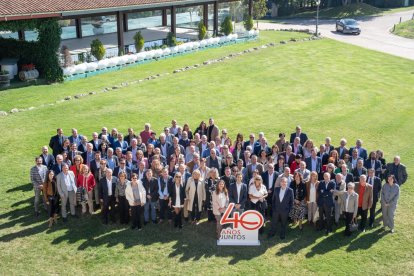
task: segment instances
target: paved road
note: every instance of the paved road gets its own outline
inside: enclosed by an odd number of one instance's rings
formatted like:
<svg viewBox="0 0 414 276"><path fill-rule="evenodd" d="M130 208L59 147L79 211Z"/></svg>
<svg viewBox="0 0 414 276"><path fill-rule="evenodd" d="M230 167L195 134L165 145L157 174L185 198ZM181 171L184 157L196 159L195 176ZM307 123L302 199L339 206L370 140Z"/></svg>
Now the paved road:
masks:
<svg viewBox="0 0 414 276"><path fill-rule="evenodd" d="M414 60L414 39L409 39L397 36L390 33L390 29L392 29L393 25L399 22L400 18L404 21L411 19L414 13L414 9L412 10L397 13L374 17L366 17L358 19L362 31L359 36L353 35L344 35L335 31L335 20L320 20L319 28L321 35L330 38L343 42L386 53ZM315 29L315 19L293 19L291 20L286 20L284 24L266 23L260 23L259 28L262 29L281 29L285 28L304 29Z"/></svg>

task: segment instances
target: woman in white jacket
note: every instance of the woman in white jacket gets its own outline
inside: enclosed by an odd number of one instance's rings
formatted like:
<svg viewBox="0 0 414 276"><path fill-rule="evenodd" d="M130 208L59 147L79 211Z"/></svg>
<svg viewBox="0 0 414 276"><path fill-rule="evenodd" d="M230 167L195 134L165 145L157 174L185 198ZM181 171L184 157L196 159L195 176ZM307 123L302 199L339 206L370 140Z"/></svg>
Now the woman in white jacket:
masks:
<svg viewBox="0 0 414 276"><path fill-rule="evenodd" d="M141 223L140 219L142 211L142 209L146 202L146 191L141 181L142 180L138 180L138 175L135 173L132 174L131 182L128 183L125 190L125 194L131 208L132 225L130 229L136 229L141 230Z"/></svg>

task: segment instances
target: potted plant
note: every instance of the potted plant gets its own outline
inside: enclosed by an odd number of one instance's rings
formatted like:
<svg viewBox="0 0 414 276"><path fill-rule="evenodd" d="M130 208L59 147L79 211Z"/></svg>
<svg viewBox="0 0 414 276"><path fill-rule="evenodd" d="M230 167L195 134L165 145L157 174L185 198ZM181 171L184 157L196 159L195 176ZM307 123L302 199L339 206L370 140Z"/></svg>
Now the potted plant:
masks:
<svg viewBox="0 0 414 276"><path fill-rule="evenodd" d="M5 70L0 70L0 88L10 87L8 86L10 86L9 71Z"/></svg>

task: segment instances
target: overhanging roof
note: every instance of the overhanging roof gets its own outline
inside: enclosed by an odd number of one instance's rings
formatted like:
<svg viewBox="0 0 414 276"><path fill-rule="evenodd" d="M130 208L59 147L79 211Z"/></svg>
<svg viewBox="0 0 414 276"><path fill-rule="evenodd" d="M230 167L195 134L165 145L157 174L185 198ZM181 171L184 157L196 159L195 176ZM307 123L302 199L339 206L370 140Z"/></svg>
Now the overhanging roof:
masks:
<svg viewBox="0 0 414 276"><path fill-rule="evenodd" d="M56 17L87 14L94 13L101 13L127 10L153 8L159 8L176 5L196 4L200 4L213 1L211 0L0 0L0 21L15 20L35 18Z"/></svg>

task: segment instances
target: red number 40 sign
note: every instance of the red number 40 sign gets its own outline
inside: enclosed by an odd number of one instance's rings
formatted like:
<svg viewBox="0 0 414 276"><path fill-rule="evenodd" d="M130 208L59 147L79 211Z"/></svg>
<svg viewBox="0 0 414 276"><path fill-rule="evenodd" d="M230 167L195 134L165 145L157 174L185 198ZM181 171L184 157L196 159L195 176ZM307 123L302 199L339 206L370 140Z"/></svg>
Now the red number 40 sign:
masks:
<svg viewBox="0 0 414 276"><path fill-rule="evenodd" d="M259 229L263 225L264 221L262 214L257 211L253 210L251 210L244 212L241 216L238 211L233 212L233 217L231 218L230 216L234 207L235 203L230 203L228 207L222 217L219 224L223 225L227 224L231 224L233 229L238 229L239 225L245 229L250 231Z"/></svg>

